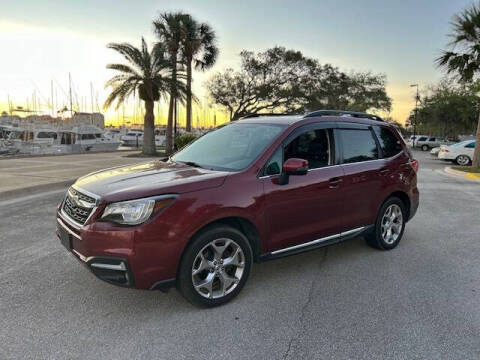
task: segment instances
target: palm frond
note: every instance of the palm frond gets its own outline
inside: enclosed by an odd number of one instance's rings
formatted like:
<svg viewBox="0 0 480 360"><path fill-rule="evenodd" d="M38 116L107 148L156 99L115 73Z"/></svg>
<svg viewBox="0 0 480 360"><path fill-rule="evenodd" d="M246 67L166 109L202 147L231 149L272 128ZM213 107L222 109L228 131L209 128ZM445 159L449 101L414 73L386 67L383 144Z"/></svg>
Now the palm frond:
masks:
<svg viewBox="0 0 480 360"><path fill-rule="evenodd" d="M143 64L142 52L134 46L128 43L111 43L107 45L107 48L114 50L123 55L126 60L131 64L141 69ZM142 40L143 42L143 37Z"/></svg>
<svg viewBox="0 0 480 360"><path fill-rule="evenodd" d="M136 70L127 65L121 64L109 64L105 67L108 69L116 70L124 73L127 74L135 76L141 76Z"/></svg>
<svg viewBox="0 0 480 360"><path fill-rule="evenodd" d="M447 45L451 48L442 51L440 56L434 60L437 66L444 69L448 73L455 73L464 81L471 81L480 70L480 4L475 4L454 17L451 23L452 27L452 32L449 37L453 40Z"/></svg>

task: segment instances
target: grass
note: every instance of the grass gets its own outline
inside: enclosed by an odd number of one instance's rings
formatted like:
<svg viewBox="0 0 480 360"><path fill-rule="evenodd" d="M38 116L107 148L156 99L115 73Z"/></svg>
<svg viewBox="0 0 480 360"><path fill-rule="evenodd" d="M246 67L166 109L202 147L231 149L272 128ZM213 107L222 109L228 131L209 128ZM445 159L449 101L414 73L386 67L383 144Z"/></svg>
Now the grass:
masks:
<svg viewBox="0 0 480 360"><path fill-rule="evenodd" d="M480 168L474 168L470 166L452 166L452 169L460 171L469 173L473 173L480 174Z"/></svg>

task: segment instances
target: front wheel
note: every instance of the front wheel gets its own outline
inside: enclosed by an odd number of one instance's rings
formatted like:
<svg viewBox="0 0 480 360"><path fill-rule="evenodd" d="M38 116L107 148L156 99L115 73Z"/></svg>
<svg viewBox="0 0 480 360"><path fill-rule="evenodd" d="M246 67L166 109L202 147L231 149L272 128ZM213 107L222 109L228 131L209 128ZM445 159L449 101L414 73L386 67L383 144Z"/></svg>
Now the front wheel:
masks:
<svg viewBox="0 0 480 360"><path fill-rule="evenodd" d="M211 228L197 236L187 249L181 261L178 279L178 287L183 296L193 304L203 307L212 307L228 302L239 293L247 281L253 261L253 253L248 240L242 232L229 226L219 225Z"/></svg>
<svg viewBox="0 0 480 360"><path fill-rule="evenodd" d="M455 162L459 165L461 166L465 166L469 165L470 161L470 158L468 156L464 155L460 155L456 158Z"/></svg>
<svg viewBox="0 0 480 360"><path fill-rule="evenodd" d="M366 236L366 240L369 245L380 250L389 250L395 248L402 238L405 226L406 216L405 205L399 198L391 197L383 204L377 216L377 218L374 231Z"/></svg>
<svg viewBox="0 0 480 360"><path fill-rule="evenodd" d="M427 145L422 145L421 149L423 150L421 151L428 151L429 150L429 146Z"/></svg>

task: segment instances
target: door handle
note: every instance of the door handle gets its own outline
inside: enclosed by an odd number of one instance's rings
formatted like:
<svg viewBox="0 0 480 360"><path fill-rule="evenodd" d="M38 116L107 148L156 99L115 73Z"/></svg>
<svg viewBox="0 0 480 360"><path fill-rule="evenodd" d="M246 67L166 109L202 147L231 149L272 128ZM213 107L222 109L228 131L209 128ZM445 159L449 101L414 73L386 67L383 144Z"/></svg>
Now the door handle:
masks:
<svg viewBox="0 0 480 360"><path fill-rule="evenodd" d="M334 189L334 188L338 188L340 184L343 180L339 177L334 177L330 179L329 180L329 188Z"/></svg>

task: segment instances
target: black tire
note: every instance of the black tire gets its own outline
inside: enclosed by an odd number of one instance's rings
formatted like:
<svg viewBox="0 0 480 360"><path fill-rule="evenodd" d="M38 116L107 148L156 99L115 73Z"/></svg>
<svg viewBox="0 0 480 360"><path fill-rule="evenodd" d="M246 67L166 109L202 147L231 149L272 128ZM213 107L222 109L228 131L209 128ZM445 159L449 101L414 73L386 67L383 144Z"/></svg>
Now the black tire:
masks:
<svg viewBox="0 0 480 360"><path fill-rule="evenodd" d="M177 287L180 292L188 301L197 306L204 307L213 307L221 305L231 300L241 291L247 280L250 273L253 260L253 253L249 242L245 235L240 231L232 227L225 225L215 225L197 234L194 238L185 251L181 261L178 274ZM222 238L230 239L241 248L243 253L244 265L241 277L233 290L227 294L216 298L208 298L201 295L194 287L192 273L194 262L201 250L217 239L224 239ZM209 271L205 270L207 275Z"/></svg>
<svg viewBox="0 0 480 360"><path fill-rule="evenodd" d="M428 151L429 150L429 146L427 145L422 145L421 149L423 150L421 151Z"/></svg>
<svg viewBox="0 0 480 360"><path fill-rule="evenodd" d="M463 166L468 166L472 162L469 156L465 155L459 155L455 160L454 162L458 165ZM466 159L468 159L469 160L465 162Z"/></svg>
<svg viewBox="0 0 480 360"><path fill-rule="evenodd" d="M374 230L369 234L365 238L368 245L374 248L381 250L390 250L396 247L400 241L402 239L405 227L405 224L407 220L406 215L405 205L402 200L396 197L390 197L384 202L379 211L377 217L375 224ZM401 211L402 215L402 220L401 231L400 231L397 239L392 243L387 243L384 239L382 235L382 223L385 213L389 207L393 205L398 205Z"/></svg>

